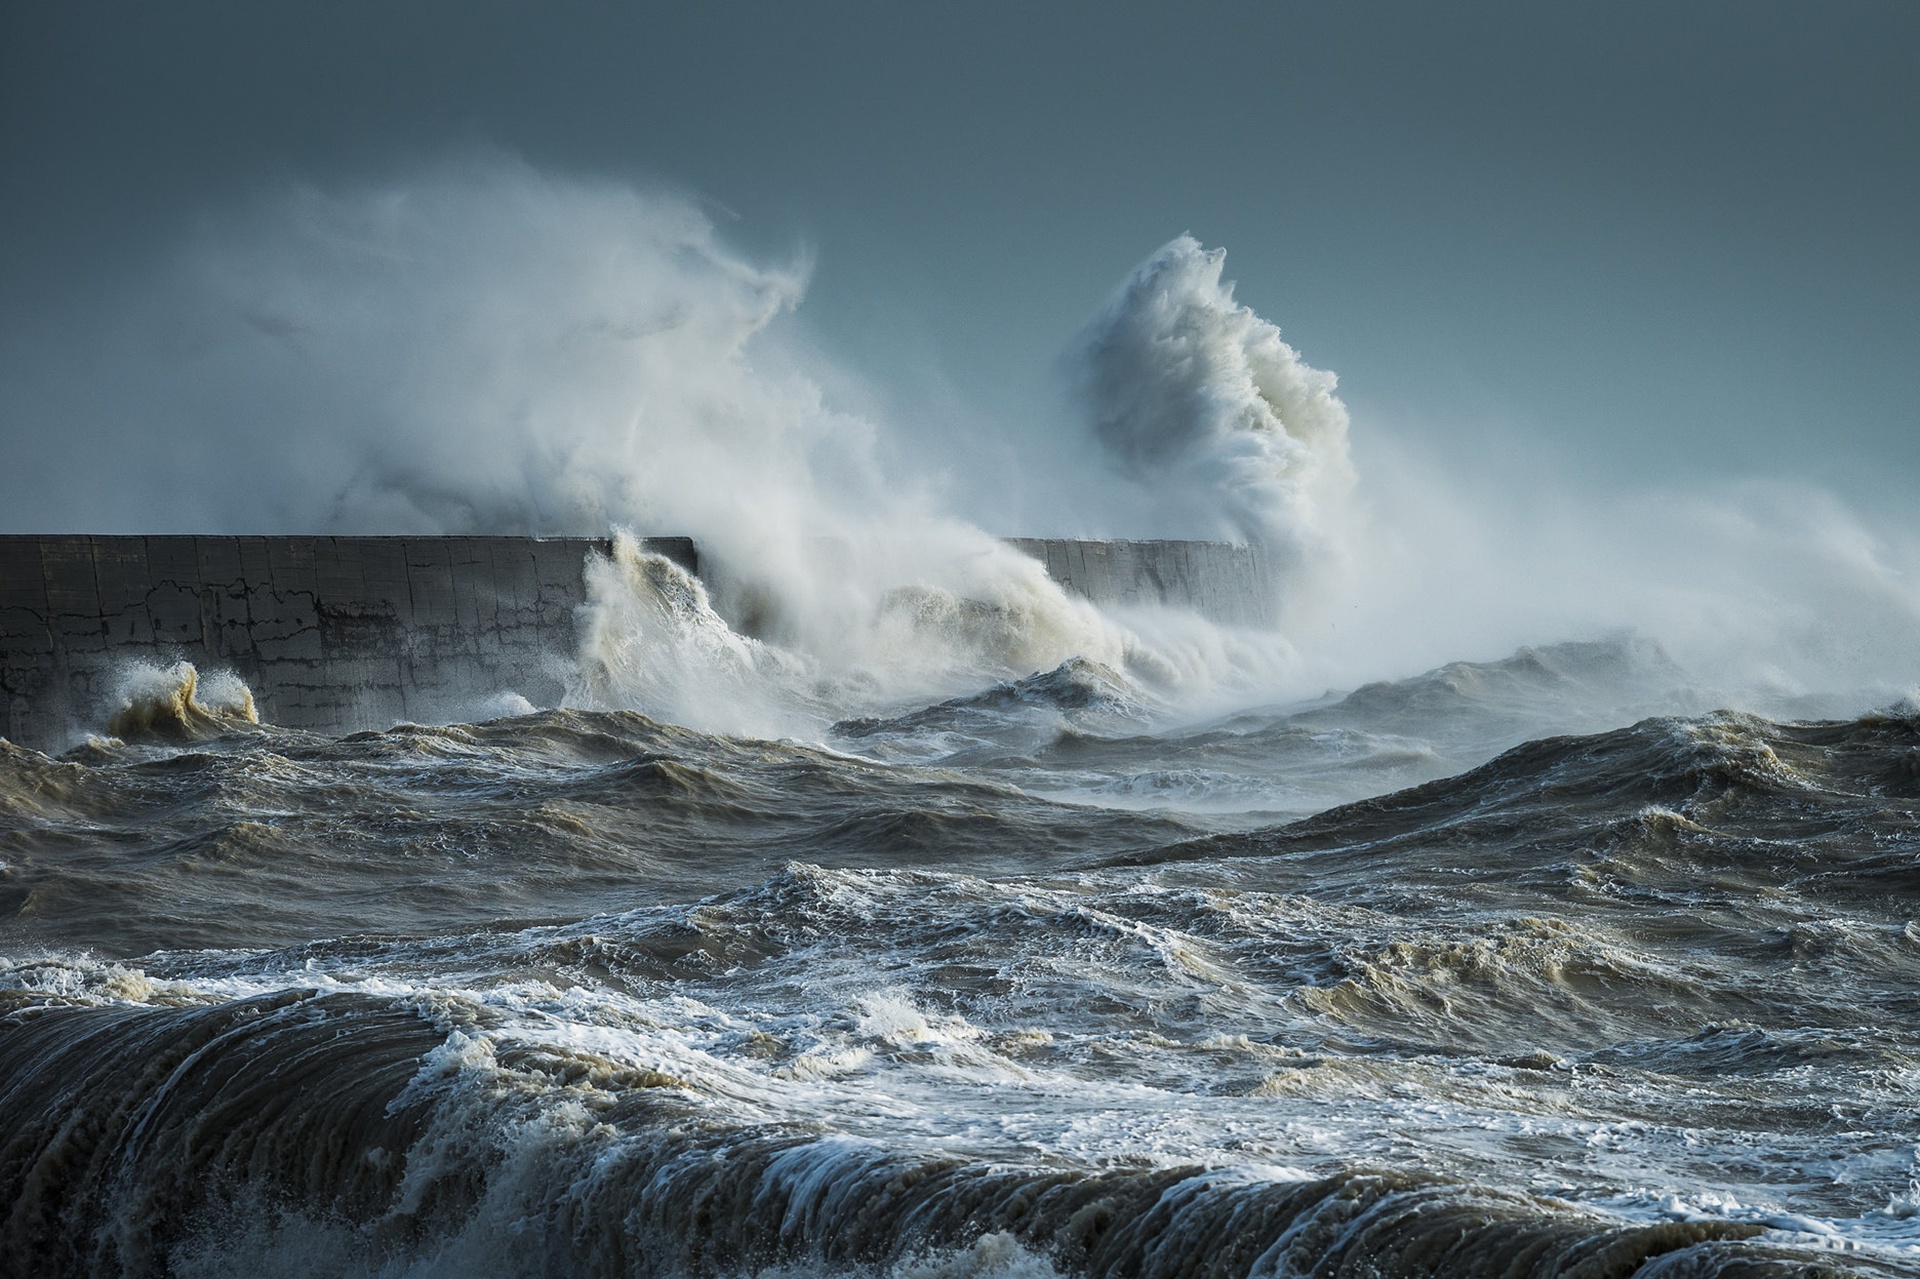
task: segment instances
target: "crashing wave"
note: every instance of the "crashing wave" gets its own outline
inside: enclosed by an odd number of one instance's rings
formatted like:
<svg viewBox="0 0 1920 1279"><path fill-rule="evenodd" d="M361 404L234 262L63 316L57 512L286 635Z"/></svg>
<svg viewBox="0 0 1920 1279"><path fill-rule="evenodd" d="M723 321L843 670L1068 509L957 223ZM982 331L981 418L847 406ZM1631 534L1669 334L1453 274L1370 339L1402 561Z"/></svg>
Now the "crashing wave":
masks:
<svg viewBox="0 0 1920 1279"><path fill-rule="evenodd" d="M1097 437L1121 472L1156 490L1167 517L1181 522L1183 534L1260 541L1297 557L1330 551L1335 513L1355 481L1348 447L1348 411L1335 394L1336 376L1308 365L1281 339L1279 329L1233 298L1232 285L1221 282L1225 250L1206 250L1185 234L1168 243L1136 268L1079 339L1073 370Z"/></svg>
<svg viewBox="0 0 1920 1279"><path fill-rule="evenodd" d="M259 726L260 721L251 691L234 673L216 671L203 679L194 664L182 661L166 668L140 663L123 670L119 685L119 707L108 722L108 733L125 740L200 741Z"/></svg>

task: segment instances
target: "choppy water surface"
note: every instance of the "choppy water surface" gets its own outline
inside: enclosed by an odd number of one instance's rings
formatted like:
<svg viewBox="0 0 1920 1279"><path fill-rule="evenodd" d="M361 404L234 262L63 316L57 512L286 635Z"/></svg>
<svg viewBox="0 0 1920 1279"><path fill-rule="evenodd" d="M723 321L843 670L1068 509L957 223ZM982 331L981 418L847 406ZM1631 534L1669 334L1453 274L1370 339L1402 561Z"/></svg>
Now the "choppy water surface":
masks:
<svg viewBox="0 0 1920 1279"><path fill-rule="evenodd" d="M1291 706L1174 723L1117 672L1084 660L954 699L840 720L810 744L707 734L628 712L553 711L483 724L324 737L213 717L188 741L101 738L56 758L0 744L0 1245L13 1274L733 1275L746 1273L1738 1276L1920 1273L1920 718L1904 709L1839 722L1779 723L1690 703L1683 676L1644 644L1570 645Z"/></svg>

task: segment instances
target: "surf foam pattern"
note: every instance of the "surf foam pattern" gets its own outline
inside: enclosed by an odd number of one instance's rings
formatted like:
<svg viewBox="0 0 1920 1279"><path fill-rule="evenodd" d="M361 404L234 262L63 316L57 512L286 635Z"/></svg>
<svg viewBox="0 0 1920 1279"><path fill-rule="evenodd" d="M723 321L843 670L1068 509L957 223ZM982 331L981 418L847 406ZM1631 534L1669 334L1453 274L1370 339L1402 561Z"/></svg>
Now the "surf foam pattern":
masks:
<svg viewBox="0 0 1920 1279"><path fill-rule="evenodd" d="M1047 800L1008 779L1062 748L1134 759L1200 747L1142 727L1140 695L1113 671L1075 666L841 731L862 753L699 733L625 712L551 712L487 724L320 738L262 726L189 746L98 740L59 760L8 747L0 759L9 864L0 876L9 940L0 980L0 1170L7 1255L43 1274L440 1274L1708 1275L1901 1274L1920 1260L1913 1205L1920 959L1910 886L1920 826L1920 725L1905 711L1806 726L1717 713L1525 742L1466 772L1287 823ZM1321 742L1337 758L1364 738L1491 754L1523 724L1613 704L1626 668L1662 673L1657 654L1607 647L1527 654L1235 724L1256 742Z"/></svg>

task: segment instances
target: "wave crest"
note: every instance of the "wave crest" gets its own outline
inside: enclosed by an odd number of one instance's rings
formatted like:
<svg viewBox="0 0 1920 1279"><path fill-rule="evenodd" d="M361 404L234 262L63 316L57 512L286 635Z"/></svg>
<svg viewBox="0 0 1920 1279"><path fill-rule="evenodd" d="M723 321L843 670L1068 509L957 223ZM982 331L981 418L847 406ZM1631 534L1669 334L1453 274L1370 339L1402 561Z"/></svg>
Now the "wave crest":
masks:
<svg viewBox="0 0 1920 1279"><path fill-rule="evenodd" d="M122 671L119 689L119 707L108 722L108 733L126 740L199 741L258 726L260 721L251 691L239 677L229 672L214 672L203 679L194 664L183 661L166 668L139 662Z"/></svg>
<svg viewBox="0 0 1920 1279"><path fill-rule="evenodd" d="M1336 375L1307 365L1274 325L1234 299L1232 285L1221 281L1225 250L1207 250L1184 234L1165 245L1133 271L1079 340L1074 370L1097 437L1121 472L1162 492L1163 514L1186 524L1183 533L1258 541L1298 555L1327 552L1331 545L1329 523L1355 481L1348 446L1348 412L1335 393Z"/></svg>

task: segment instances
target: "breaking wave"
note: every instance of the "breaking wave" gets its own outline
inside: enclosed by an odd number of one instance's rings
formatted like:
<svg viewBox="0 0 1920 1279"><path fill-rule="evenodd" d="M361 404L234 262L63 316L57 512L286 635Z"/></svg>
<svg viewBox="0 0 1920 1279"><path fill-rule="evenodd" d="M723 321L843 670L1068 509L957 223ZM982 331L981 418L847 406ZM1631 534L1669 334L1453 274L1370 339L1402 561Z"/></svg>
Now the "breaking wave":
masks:
<svg viewBox="0 0 1920 1279"><path fill-rule="evenodd" d="M122 738L185 742L210 738L260 723L251 690L232 672L217 672L203 680L193 663L179 662L167 667L134 662L120 672L117 708L108 721L107 732Z"/></svg>
<svg viewBox="0 0 1920 1279"><path fill-rule="evenodd" d="M1337 518L1355 479L1348 451L1348 411L1335 395L1336 377L1304 363L1271 323L1233 299L1232 286L1221 281L1225 250L1205 250L1189 235L1169 242L1135 269L1076 343L1073 371L1099 441L1122 472L1149 488L1185 535L1262 541L1296 561L1339 548Z"/></svg>
<svg viewBox="0 0 1920 1279"><path fill-rule="evenodd" d="M1742 1275L1799 1274L1805 1253L1744 1243L1766 1232L1763 1224L1705 1220L1632 1225L1522 1195L1474 1188L1427 1176L1360 1171L1313 1178L1287 1169L1084 1169L983 1162L785 1125L721 1120L699 1102L726 1080L681 1078L596 1049L520 1043L483 1007L295 991L201 1007L147 1010L44 1007L8 1016L6 1100L31 1095L35 1109L9 1108L17 1136L39 1147L28 1171L2 1157L12 1204L7 1240L13 1261L41 1274L257 1273L265 1260L302 1275L377 1267L381 1273L633 1275L758 1272L772 1266L885 1267L945 1254L944 1271L1026 1255L1030 1268L1085 1275L1202 1276L1368 1273L1701 1274L1734 1264ZM83 1127L56 1121L81 1105L93 1110ZM288 1102L318 1092L331 1098L324 1108Z"/></svg>
<svg viewBox="0 0 1920 1279"><path fill-rule="evenodd" d="M834 593L773 594L731 578L724 565L714 568L715 588L618 529L609 555L590 554L586 567L588 602L581 615L577 675L568 704L590 709L627 708L716 731L819 737L842 718L895 712L940 697L1078 662L1098 664L1140 704L1200 706L1279 676L1289 665L1290 649L1276 634L1214 626L1191 613L1136 607L1122 619L1064 591L1038 562L972 530L962 530L944 552L928 552L903 571L904 585L862 570L860 555L847 546L821 546L819 555L847 572Z"/></svg>

